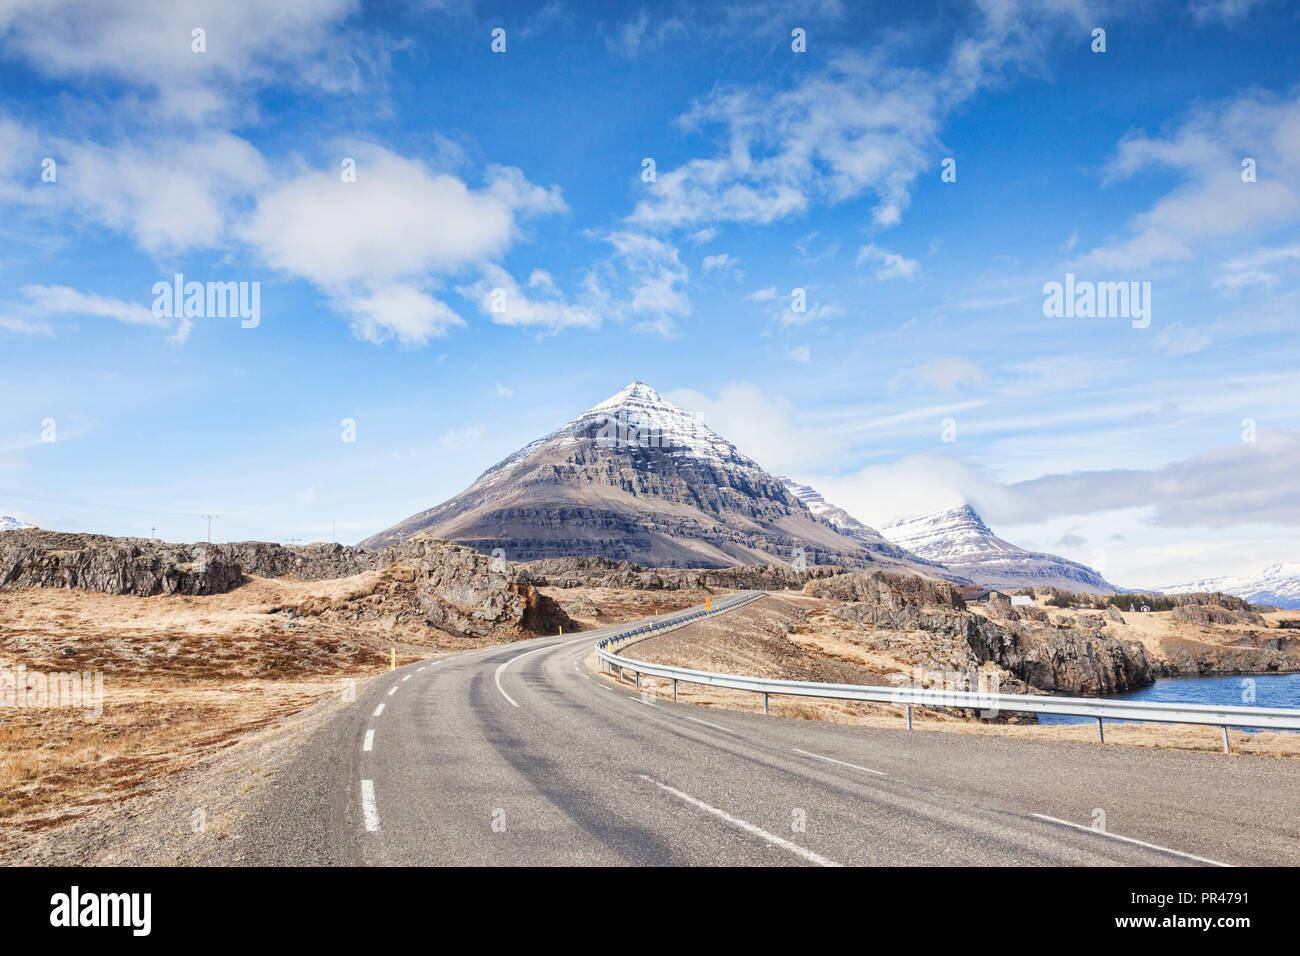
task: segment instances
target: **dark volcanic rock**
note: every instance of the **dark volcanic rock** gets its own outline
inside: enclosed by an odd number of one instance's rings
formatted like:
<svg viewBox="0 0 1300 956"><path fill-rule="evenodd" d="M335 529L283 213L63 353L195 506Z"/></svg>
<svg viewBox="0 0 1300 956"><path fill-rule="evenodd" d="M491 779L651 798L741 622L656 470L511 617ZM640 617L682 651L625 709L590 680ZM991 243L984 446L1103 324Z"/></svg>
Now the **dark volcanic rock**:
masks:
<svg viewBox="0 0 1300 956"><path fill-rule="evenodd" d="M383 552L333 543L314 543L288 546L266 542L235 542L210 546L241 567L245 574L274 578L286 577L298 580L319 580L345 577L386 566Z"/></svg>
<svg viewBox="0 0 1300 956"><path fill-rule="evenodd" d="M149 539L125 538L21 529L0 534L0 589L31 587L66 588L141 596L180 594L199 595L225 593L242 582L242 570L212 545L166 545Z"/></svg>
<svg viewBox="0 0 1300 956"><path fill-rule="evenodd" d="M849 602L834 612L841 619L888 630L919 631L942 637L964 639L979 662L992 661L1034 688L1067 693L1102 694L1144 686L1154 680L1153 668L1141 643L1115 640L1095 628L1059 628L1040 625L1037 621L1013 619L1012 613L1023 609L1009 605L990 609L1007 617L999 622L967 611L958 589L947 582L880 572L853 572L809 583L803 591L814 596Z"/></svg>

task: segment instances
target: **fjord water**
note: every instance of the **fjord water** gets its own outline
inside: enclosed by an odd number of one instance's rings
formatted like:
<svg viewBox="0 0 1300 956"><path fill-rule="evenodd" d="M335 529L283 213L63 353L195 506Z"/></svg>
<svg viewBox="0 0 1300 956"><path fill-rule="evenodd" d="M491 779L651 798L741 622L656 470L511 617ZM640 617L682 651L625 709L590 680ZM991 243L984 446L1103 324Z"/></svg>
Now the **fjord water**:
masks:
<svg viewBox="0 0 1300 956"><path fill-rule="evenodd" d="M1153 702L1216 705L1251 706L1300 709L1300 674L1270 675L1205 676L1162 679L1144 688L1112 695L1104 695L1105 699L1149 701ZM1056 715L1039 715L1040 724L1091 723L1094 718ZM1234 730L1256 730L1261 728L1234 728ZM1250 692L1253 688L1254 700L1250 700Z"/></svg>

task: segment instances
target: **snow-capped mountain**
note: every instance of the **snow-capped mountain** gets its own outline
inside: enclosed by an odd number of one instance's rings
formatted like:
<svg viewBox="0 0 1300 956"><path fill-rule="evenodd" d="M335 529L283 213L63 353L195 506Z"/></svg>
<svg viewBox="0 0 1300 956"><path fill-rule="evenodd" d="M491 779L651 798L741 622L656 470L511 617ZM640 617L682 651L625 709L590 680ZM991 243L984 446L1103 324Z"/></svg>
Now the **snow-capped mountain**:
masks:
<svg viewBox="0 0 1300 956"><path fill-rule="evenodd" d="M834 525L840 532L856 539L871 547L894 548L898 557L908 559L920 557L889 541L875 529L861 522L842 508L826 501L820 493L808 485L796 482L786 477L779 478L787 489L816 516Z"/></svg>
<svg viewBox="0 0 1300 956"><path fill-rule="evenodd" d="M0 532L32 528L37 526L19 520L10 516L0 516Z"/></svg>
<svg viewBox="0 0 1300 956"><path fill-rule="evenodd" d="M784 484L711 429L647 385L637 381L544 437L532 442L483 473L468 489L441 505L419 513L361 543L367 547L381 547L425 533L463 543L489 553L499 548L510 561L595 554L652 566L720 567L746 563L791 562L802 554L807 563L916 570L933 575L945 573L877 536L851 534L810 510Z"/></svg>
<svg viewBox="0 0 1300 956"><path fill-rule="evenodd" d="M1090 568L1056 555L1027 551L997 537L968 503L948 510L904 518L883 526L880 531L886 538L920 557L937 563L984 586L1005 588L1054 586L1078 592L1115 593L1121 591Z"/></svg>
<svg viewBox="0 0 1300 956"><path fill-rule="evenodd" d="M1218 592L1241 597L1254 604L1270 605L1287 609L1300 609L1300 562L1279 562L1251 575L1233 576L1205 579L1185 584L1159 588L1161 592L1173 594L1181 593Z"/></svg>

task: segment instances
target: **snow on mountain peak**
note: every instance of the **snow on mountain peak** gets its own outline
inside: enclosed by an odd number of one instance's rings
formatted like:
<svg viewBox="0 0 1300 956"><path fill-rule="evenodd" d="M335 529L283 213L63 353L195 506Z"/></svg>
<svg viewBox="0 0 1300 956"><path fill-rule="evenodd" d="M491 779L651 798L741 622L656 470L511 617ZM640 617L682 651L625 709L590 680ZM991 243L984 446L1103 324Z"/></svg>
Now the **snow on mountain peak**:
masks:
<svg viewBox="0 0 1300 956"><path fill-rule="evenodd" d="M970 504L964 503L945 510L899 519L882 527L881 532L887 539L921 557L941 564L982 584L998 587L1056 586L1074 590L1113 593L1116 589L1090 568L1056 555L1026 551L996 536Z"/></svg>
<svg viewBox="0 0 1300 956"><path fill-rule="evenodd" d="M13 530L17 530L35 528L35 525L21 521L11 516L0 516L0 532Z"/></svg>
<svg viewBox="0 0 1300 956"><path fill-rule="evenodd" d="M1255 574L1239 575L1205 579L1158 589L1165 593L1209 593L1218 592L1234 595L1256 604L1270 605L1288 609L1300 608L1300 562L1283 562L1273 563Z"/></svg>

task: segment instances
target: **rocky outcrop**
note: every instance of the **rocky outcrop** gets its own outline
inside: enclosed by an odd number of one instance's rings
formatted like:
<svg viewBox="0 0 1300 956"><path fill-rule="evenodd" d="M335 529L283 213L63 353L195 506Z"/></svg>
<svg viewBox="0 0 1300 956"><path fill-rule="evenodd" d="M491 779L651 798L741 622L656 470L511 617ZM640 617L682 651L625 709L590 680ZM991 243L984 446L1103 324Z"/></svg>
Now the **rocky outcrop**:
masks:
<svg viewBox="0 0 1300 956"><path fill-rule="evenodd" d="M244 581L244 573L314 579L347 577L375 569L410 569L390 576L384 586L412 591L427 624L464 637L482 636L503 629L546 634L580 629L553 600L539 592L529 575L473 549L423 535L377 552L326 543L288 548L264 542L187 545L168 544L152 540L38 531L12 531L0 534L0 588L48 587L71 588L142 597L173 594L206 595L228 592Z"/></svg>
<svg viewBox="0 0 1300 956"><path fill-rule="evenodd" d="M1006 605L990 608L1000 619L969 613L957 587L945 582L878 572L852 572L808 583L803 590L808 595L846 602L833 613L840 619L880 630L906 632L950 646L955 638L964 641L978 663L992 662L1014 675L1031 689L1077 694L1105 694L1147 685L1155 679L1152 665L1141 643L1121 641L1102 634L1103 616L1094 614L1086 627L1051 627L1026 615L1021 620L1019 611L1039 611L1035 617L1046 617L1039 609Z"/></svg>
<svg viewBox="0 0 1300 956"><path fill-rule="evenodd" d="M1174 608L1170 616L1176 621L1204 625L1250 624L1264 626L1264 620L1259 614L1251 610L1235 610L1213 605L1187 605Z"/></svg>
<svg viewBox="0 0 1300 956"><path fill-rule="evenodd" d="M968 632L972 648L981 660L990 660L1005 668L1033 687L1065 693L1086 695L1114 693L1148 685L1154 681L1156 674L1141 642L1121 641L1094 630L1045 626L1010 627L976 617Z"/></svg>
<svg viewBox="0 0 1300 956"><path fill-rule="evenodd" d="M706 569L646 568L629 561L619 561L597 556L544 559L520 565L519 575L540 586L561 588L600 587L642 590L691 590L711 588L757 590L782 590L803 588L807 582L843 574L845 569L837 566L811 565L804 569L778 565L748 565L732 568Z"/></svg>
<svg viewBox="0 0 1300 956"><path fill-rule="evenodd" d="M900 575L886 572L870 571L843 573L811 581L804 586L803 592L812 596L850 602L857 602L897 610L907 606L932 605L961 610L967 607L957 587L947 582L910 575Z"/></svg>
<svg viewBox="0 0 1300 956"><path fill-rule="evenodd" d="M389 563L383 552L333 543L314 543L288 546L267 542L236 542L206 547L214 549L232 562L240 566L245 574L275 578L285 577L300 580L319 580L345 577L382 567Z"/></svg>
<svg viewBox="0 0 1300 956"><path fill-rule="evenodd" d="M34 530L22 530L0 533L0 589L32 587L67 588L146 597L175 594L203 595L225 593L243 581L241 567L211 545L167 545L148 539L124 538Z"/></svg>

